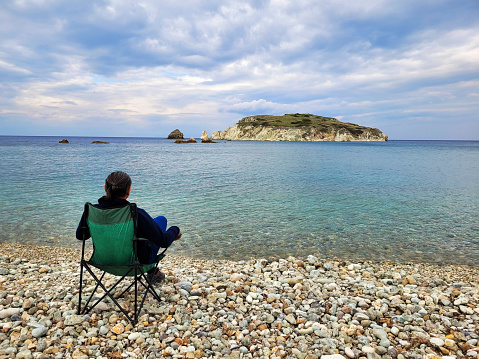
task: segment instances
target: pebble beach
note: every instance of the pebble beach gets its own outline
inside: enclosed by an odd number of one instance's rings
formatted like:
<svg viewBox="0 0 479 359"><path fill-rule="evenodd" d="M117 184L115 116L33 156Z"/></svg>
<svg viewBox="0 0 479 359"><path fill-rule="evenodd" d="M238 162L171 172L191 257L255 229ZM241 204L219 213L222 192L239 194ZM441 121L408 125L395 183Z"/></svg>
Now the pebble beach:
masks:
<svg viewBox="0 0 479 359"><path fill-rule="evenodd" d="M0 358L209 358L299 358L304 359L393 358L479 358L479 267L461 266L437 266L432 264L349 261L338 259L324 259L313 256L237 261L210 261L167 254L159 267L167 276L165 281L155 287L162 300L160 304L149 297L135 327L107 300L102 301L89 315L77 315L80 251L66 248L0 244ZM132 306L131 297L118 298L125 309ZM86 282L86 292L94 290L93 280Z"/></svg>

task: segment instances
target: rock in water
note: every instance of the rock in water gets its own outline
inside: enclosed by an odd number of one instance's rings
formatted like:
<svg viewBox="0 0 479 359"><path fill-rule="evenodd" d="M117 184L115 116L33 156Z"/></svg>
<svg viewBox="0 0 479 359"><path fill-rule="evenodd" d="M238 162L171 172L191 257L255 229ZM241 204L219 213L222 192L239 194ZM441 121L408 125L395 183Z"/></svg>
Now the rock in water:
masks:
<svg viewBox="0 0 479 359"><path fill-rule="evenodd" d="M183 134L179 129L176 129L170 133L167 138L170 139L184 139L184 135Z"/></svg>
<svg viewBox="0 0 479 359"><path fill-rule="evenodd" d="M66 139L63 139L58 142L60 143L68 143L70 142Z"/></svg>
<svg viewBox="0 0 479 359"><path fill-rule="evenodd" d="M202 141L207 140L209 139L208 134L205 130L203 130L201 135L201 139Z"/></svg>
<svg viewBox="0 0 479 359"><path fill-rule="evenodd" d="M203 131L201 137L201 142L204 143L215 143L211 138L210 139L206 131Z"/></svg>
<svg viewBox="0 0 479 359"><path fill-rule="evenodd" d="M175 143L197 143L197 141L192 137L188 140L181 140L179 139L174 142Z"/></svg>

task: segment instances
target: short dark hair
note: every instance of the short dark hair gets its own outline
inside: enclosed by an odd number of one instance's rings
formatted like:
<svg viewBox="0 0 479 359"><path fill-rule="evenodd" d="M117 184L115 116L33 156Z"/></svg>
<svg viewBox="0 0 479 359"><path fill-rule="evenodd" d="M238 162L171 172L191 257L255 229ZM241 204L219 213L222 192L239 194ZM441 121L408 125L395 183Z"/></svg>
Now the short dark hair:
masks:
<svg viewBox="0 0 479 359"><path fill-rule="evenodd" d="M110 199L115 198L120 198L125 196L132 183L130 176L126 173L121 171L114 171L108 176L105 181L105 185L106 197Z"/></svg>

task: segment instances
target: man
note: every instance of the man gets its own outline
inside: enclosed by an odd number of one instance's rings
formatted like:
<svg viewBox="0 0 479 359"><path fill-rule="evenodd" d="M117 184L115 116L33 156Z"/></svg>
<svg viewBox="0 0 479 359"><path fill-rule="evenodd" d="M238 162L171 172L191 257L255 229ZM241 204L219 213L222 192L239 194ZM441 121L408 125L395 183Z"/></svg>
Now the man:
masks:
<svg viewBox="0 0 479 359"><path fill-rule="evenodd" d="M178 226L173 226L167 229L167 219L163 216L159 216L153 219L144 209L137 208L138 215L137 228L137 234L138 238L144 238L148 241L139 241L137 251L139 261L143 264L153 263L160 248L168 248L175 240L179 240L183 236ZM104 187L106 194L98 200L96 207L106 209L123 207L129 204L128 199L131 189L131 179L129 175L121 171L114 171L106 179ZM164 280L165 274L160 271L155 267L147 273L149 280L154 283ZM82 218L76 232L77 239L83 239ZM90 238L90 233L86 233L86 239Z"/></svg>

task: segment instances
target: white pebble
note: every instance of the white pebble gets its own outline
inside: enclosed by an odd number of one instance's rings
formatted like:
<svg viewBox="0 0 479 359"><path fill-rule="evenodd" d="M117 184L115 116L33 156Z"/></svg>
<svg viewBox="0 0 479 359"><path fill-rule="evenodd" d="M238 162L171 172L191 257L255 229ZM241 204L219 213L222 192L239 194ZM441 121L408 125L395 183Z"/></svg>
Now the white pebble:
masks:
<svg viewBox="0 0 479 359"><path fill-rule="evenodd" d="M345 354L350 358L354 358L355 356L355 355L352 349L348 347L346 347L345 350Z"/></svg>

